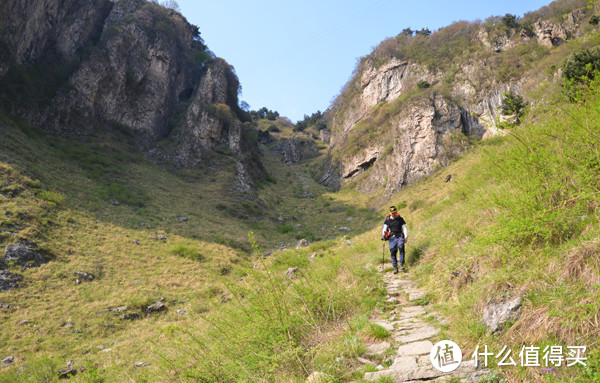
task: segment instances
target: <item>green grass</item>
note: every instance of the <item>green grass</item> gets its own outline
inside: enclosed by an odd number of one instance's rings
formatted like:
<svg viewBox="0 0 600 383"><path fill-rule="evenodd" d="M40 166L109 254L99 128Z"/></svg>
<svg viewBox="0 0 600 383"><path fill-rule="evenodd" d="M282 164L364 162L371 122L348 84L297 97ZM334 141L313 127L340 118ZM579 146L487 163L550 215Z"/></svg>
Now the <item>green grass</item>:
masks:
<svg viewBox="0 0 600 383"><path fill-rule="evenodd" d="M361 295L376 283L372 274L365 272L361 257L348 251L348 243L339 240L339 226L350 226L356 235L370 228L373 211L363 199L335 198L305 173L318 159L290 167L282 163L280 157L264 149L263 158L270 174L255 200L242 200L227 192L232 184L235 162L223 153L219 172L201 168L183 170L155 165L140 153L126 130L117 128L110 134L99 129L85 142L58 137L48 137L30 126L2 115L0 121L5 139L0 146L0 191L9 197L0 196L0 226L8 230L0 233L2 247L19 239L31 240L55 258L40 268L13 271L24 275L23 287L3 293L1 301L13 308L0 311L0 322L5 330L0 335L6 353L17 357L13 367L0 371L0 382L56 381L56 372L72 359L80 372L72 381L159 381L174 374L161 357L173 355L187 345L165 335L172 326L205 333L215 331L210 322L224 315L223 305L231 306L235 315L240 288L254 294L263 282L252 267L260 258L252 254L247 230L254 230L257 241L264 248L294 247L299 238L328 239L303 249L273 255L268 265L281 278L290 266L302 267L302 278L308 278L315 289L297 285L289 315L293 318L307 304L314 318L321 315L320 332L311 327L302 328L302 366L317 366L335 376L344 376L353 365L336 363L337 351L349 356L360 354L362 341L343 341L356 338L356 330L346 328L344 318L358 312L367 314L380 298L380 294L366 299ZM121 313L100 311L121 306L129 306L128 312L142 313L142 320L120 320ZM144 314L145 307L163 298L168 311L160 314ZM293 198L294 192L305 186L296 174L302 175L313 199ZM97 278L91 282L75 283L74 271L89 272ZM144 360L152 366L134 369L133 364ZM21 366L36 371L31 375L20 373ZM352 210L354 221L348 222L346 212ZM312 252L319 253L313 262L307 261ZM75 325L71 328L62 327L69 319ZM255 279L253 288L244 283ZM16 324L26 319L29 325Z"/></svg>
<svg viewBox="0 0 600 383"><path fill-rule="evenodd" d="M389 338L389 336L392 334L380 325L375 324L371 323L368 328L368 329L367 333L371 336L378 340L381 340Z"/></svg>

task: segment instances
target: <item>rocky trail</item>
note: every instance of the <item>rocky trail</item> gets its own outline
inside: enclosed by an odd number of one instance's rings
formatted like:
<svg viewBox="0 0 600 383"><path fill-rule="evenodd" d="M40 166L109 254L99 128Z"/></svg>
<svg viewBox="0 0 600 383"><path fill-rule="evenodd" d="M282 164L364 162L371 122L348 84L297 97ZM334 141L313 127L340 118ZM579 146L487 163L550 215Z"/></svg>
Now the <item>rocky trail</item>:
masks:
<svg viewBox="0 0 600 383"><path fill-rule="evenodd" d="M376 381L387 376L394 382L444 381L450 379L459 379L463 382L476 382L489 373L489 370L478 369L473 360L466 355L458 368L451 372L445 373L435 368L430 359L431 352L440 330L425 320L425 316L433 315L441 324L448 323L445 319L423 306L416 304L423 302L425 292L417 288L417 284L409 279L408 274L395 275L391 273L386 273L383 278L389 298L387 303L394 306L388 319L372 318L371 323L381 326L391 333L388 341L373 344L367 347L367 355L374 356L389 356L391 350L396 350L392 353L393 363L387 368L378 365L378 372L366 372L365 379L371 381Z"/></svg>

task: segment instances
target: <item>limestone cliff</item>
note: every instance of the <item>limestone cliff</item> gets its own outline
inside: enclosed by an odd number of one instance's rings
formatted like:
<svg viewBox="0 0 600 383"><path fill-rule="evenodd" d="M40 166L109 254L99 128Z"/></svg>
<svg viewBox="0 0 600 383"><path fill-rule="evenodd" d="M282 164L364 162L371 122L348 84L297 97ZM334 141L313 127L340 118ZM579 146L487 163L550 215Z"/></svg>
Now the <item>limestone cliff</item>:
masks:
<svg viewBox="0 0 600 383"><path fill-rule="evenodd" d="M185 168L199 165L204 155L216 146L226 146L236 152L243 149L240 142L244 130L237 98L239 82L232 67L223 60L213 56L200 37L198 28L190 24L178 12L144 0L47 0L39 1L11 0L0 5L1 20L0 27L0 79L6 86L0 90L0 96L10 112L22 117L52 134L84 135L98 128L126 127L131 130L140 148L156 159ZM33 79L30 86L12 87L27 78ZM50 81L46 77L53 76L57 79Z"/></svg>
<svg viewBox="0 0 600 383"><path fill-rule="evenodd" d="M541 73L534 71L534 63L567 40L582 35L582 24L591 13L586 7L569 13L561 23L538 17L548 12L532 13L522 20L522 24L505 24L500 17L489 19L485 22L459 22L440 30L430 36L402 34L384 41L369 55L360 60L354 75L334 102L329 113L331 130L330 149L331 155L324 165L320 182L335 188L345 184L367 193L383 190L392 192L444 166L469 147L469 138L485 138L499 133L498 123L512 118L501 114L500 110L505 93L511 91L521 95L523 89L535 89Z"/></svg>

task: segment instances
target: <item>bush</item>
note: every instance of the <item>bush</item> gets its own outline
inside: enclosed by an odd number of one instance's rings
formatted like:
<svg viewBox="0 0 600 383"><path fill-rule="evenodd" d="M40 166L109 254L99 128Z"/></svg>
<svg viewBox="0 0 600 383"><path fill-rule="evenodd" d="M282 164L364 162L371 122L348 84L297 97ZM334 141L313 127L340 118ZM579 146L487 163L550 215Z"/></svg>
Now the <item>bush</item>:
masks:
<svg viewBox="0 0 600 383"><path fill-rule="evenodd" d="M194 260L200 261L204 259L203 255L202 255L197 247L191 244L185 243L177 243L172 246L168 251L172 254L177 255Z"/></svg>
<svg viewBox="0 0 600 383"><path fill-rule="evenodd" d="M512 91L508 92L508 93L504 92L504 97L502 101L501 107L501 111L503 115L508 116L515 116L517 120L516 123L519 124L525 112L526 103L522 96L516 94Z"/></svg>
<svg viewBox="0 0 600 383"><path fill-rule="evenodd" d="M420 89L425 89L430 87L430 83L424 80L419 80L417 83L417 87Z"/></svg>
<svg viewBox="0 0 600 383"><path fill-rule="evenodd" d="M568 59L563 68L563 75L565 79L577 83L587 83L594 78L596 72L600 71L600 48L590 48L575 53Z"/></svg>
<svg viewBox="0 0 600 383"><path fill-rule="evenodd" d="M283 225L277 227L277 231L282 234L286 234L293 231L294 230L293 226L289 225Z"/></svg>

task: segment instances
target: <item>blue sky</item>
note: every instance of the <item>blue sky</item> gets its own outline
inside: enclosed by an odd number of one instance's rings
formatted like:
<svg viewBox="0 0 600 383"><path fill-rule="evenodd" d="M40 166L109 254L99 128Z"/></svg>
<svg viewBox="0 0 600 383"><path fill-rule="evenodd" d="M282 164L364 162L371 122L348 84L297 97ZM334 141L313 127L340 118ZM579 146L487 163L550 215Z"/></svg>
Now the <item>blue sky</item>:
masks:
<svg viewBox="0 0 600 383"><path fill-rule="evenodd" d="M287 1L265 0L246 1L238 0L178 0L183 15L200 29L201 35L211 50L234 66L242 85L242 99L254 109L264 106L277 111L295 122L307 114L326 109L350 77L358 59L366 55L385 38L395 36L405 28L420 29L426 27L432 30L441 28L455 21L484 19L493 15L515 14L519 16L548 4L550 0L507 0L503 1L471 0L452 1L348 0L323 0Z"/></svg>

